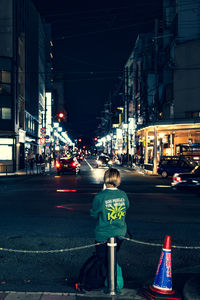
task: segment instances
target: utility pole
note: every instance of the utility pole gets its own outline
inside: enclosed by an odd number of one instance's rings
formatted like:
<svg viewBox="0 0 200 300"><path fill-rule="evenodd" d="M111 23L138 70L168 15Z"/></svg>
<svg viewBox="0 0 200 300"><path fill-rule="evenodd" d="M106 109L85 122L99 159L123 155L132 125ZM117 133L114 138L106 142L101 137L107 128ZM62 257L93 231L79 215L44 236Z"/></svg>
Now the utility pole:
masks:
<svg viewBox="0 0 200 300"><path fill-rule="evenodd" d="M159 101L158 90L158 28L159 20L157 19L155 19L154 38L154 63L155 81L155 87L154 104L154 118L155 122L157 120L158 110Z"/></svg>
<svg viewBox="0 0 200 300"><path fill-rule="evenodd" d="M45 104L44 119L44 127L46 131L47 128L47 99L45 94ZM46 136L45 139L44 152L44 156L46 159Z"/></svg>
<svg viewBox="0 0 200 300"><path fill-rule="evenodd" d="M155 124L157 120L158 112L159 99L158 92L158 37L158 19L156 19L155 22L155 33L154 42L155 50L154 63L155 81L155 87L154 106L154 127L155 125L154 132L154 141L153 158L153 174L157 174L157 162L158 164L157 157L157 130Z"/></svg>
<svg viewBox="0 0 200 300"><path fill-rule="evenodd" d="M127 154L127 163L129 163L129 132L128 119L128 115L129 99L129 71L128 67L126 67L125 74L125 116L126 132L126 140L127 146L126 150Z"/></svg>

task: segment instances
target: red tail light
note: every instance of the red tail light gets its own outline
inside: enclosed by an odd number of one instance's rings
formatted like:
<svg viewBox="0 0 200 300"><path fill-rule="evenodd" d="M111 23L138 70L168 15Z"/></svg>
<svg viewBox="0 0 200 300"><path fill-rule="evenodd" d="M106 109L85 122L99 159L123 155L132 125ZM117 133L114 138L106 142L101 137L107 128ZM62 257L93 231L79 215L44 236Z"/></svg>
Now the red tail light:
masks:
<svg viewBox="0 0 200 300"><path fill-rule="evenodd" d="M58 162L56 162L56 167L59 168L60 167L60 163Z"/></svg>
<svg viewBox="0 0 200 300"><path fill-rule="evenodd" d="M181 182L181 177L179 176L175 176L177 177L173 177L173 181L174 180L178 182Z"/></svg>
<svg viewBox="0 0 200 300"><path fill-rule="evenodd" d="M72 165L74 168L76 166L76 162L72 162L71 166Z"/></svg>

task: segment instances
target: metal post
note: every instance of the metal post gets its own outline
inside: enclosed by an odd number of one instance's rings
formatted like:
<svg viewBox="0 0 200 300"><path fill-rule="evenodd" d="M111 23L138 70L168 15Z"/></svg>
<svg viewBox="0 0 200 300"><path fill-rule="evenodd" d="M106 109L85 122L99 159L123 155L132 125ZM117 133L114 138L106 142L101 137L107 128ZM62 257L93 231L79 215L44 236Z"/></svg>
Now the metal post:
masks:
<svg viewBox="0 0 200 300"><path fill-rule="evenodd" d="M154 127L154 142L153 157L153 174L157 174L157 161L158 163L157 154L157 129L155 125Z"/></svg>
<svg viewBox="0 0 200 300"><path fill-rule="evenodd" d="M108 248L108 293L113 296L114 295L116 295L116 273L117 269L116 248L117 245L116 240L114 237L111 237L108 242L107 244Z"/></svg>
<svg viewBox="0 0 200 300"><path fill-rule="evenodd" d="M126 99L126 110L125 114L126 112L125 118L126 120L125 121L127 125L126 131L127 137L127 147L126 151L127 157L127 163L129 166L129 70L127 66L126 71L126 97L125 95Z"/></svg>

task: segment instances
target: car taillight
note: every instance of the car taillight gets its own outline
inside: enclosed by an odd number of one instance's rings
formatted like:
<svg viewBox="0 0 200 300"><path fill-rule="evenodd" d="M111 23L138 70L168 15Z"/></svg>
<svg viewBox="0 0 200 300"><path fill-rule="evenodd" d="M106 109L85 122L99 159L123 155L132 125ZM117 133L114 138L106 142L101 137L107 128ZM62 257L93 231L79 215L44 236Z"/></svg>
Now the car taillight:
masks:
<svg viewBox="0 0 200 300"><path fill-rule="evenodd" d="M72 162L71 166L72 165L74 168L76 166L76 162Z"/></svg>
<svg viewBox="0 0 200 300"><path fill-rule="evenodd" d="M60 163L58 162L56 162L56 167L59 168L60 167Z"/></svg>
<svg viewBox="0 0 200 300"><path fill-rule="evenodd" d="M179 176L175 176L177 177L173 177L173 181L174 180L178 182L181 182L181 177Z"/></svg>

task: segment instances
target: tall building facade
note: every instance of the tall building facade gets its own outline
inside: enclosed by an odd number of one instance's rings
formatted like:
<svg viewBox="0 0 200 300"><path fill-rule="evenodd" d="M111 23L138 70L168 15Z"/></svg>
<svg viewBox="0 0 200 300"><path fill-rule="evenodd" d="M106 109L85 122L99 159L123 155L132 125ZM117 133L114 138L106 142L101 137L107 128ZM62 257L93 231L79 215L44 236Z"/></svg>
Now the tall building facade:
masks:
<svg viewBox="0 0 200 300"><path fill-rule="evenodd" d="M155 30L152 37L148 39L139 35L129 61L132 57L134 74L129 76L129 89L133 99L134 115L136 123L136 155L143 158L146 168L156 173L158 163L162 155L177 155L184 154L182 149L189 147L190 149L194 146L200 144L200 104L199 100L200 92L200 84L198 79L200 75L199 65L200 61L199 51L200 47L200 22L198 17L200 10L200 4L198 0L192 0L186 5L185 1L181 0L163 0L163 20L155 20Z"/></svg>
<svg viewBox="0 0 200 300"><path fill-rule="evenodd" d="M46 98L45 94L46 78L46 50L49 43L49 35L46 35L44 23L31 0L0 0L0 37L1 41L0 46L0 172L7 171L12 172L24 168L26 159L30 154L34 157L44 149L45 145L40 143L41 133L41 129L46 126Z"/></svg>
<svg viewBox="0 0 200 300"><path fill-rule="evenodd" d="M25 25L25 17L26 13L25 0L13 1L15 0L0 0L1 7L0 14L0 37L1 41L0 50L0 162L1 168L6 167L11 170L15 170L19 167L23 160L24 151L25 125L24 119L25 103Z"/></svg>

